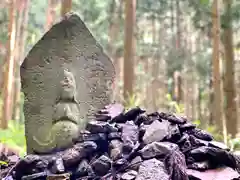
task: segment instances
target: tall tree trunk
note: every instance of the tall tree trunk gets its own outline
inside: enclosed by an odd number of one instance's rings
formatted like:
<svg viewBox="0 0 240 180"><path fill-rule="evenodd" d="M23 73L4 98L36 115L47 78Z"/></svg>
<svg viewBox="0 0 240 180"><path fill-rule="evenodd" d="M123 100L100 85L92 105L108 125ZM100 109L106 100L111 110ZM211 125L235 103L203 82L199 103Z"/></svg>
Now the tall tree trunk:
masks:
<svg viewBox="0 0 240 180"><path fill-rule="evenodd" d="M113 0L112 1L110 5L109 22L109 38L108 51L111 57L115 68L116 74L114 90L114 100L119 101L120 101L120 90L119 83L121 79L120 76L120 72L121 70L120 65L121 55L116 51L118 51L116 45L115 47L115 43L117 40L119 32L119 23L122 19L122 0L118 0L119 1L119 5L117 2L117 0Z"/></svg>
<svg viewBox="0 0 240 180"><path fill-rule="evenodd" d="M9 22L8 31L9 33L8 38L9 36L7 47L7 56L6 54L7 62L7 66L5 71L4 82L4 90L3 94L4 100L1 124L0 128L6 129L8 126L8 120L10 120L12 116L12 95L13 91L12 86L13 88L14 66L14 50L15 46L16 26L16 0L11 0L9 6L10 4L9 11Z"/></svg>
<svg viewBox="0 0 240 180"><path fill-rule="evenodd" d="M128 0L126 1L125 2L125 31L124 50L124 99L126 100L131 96L133 95L133 87L134 69L134 62L135 48L135 44L134 39L135 41L134 32L135 26L136 6L136 0Z"/></svg>
<svg viewBox="0 0 240 180"><path fill-rule="evenodd" d="M72 0L62 0L61 11L61 15L62 17L67 13L71 11L72 7Z"/></svg>
<svg viewBox="0 0 240 180"><path fill-rule="evenodd" d="M46 17L47 17L45 27L45 31L48 31L49 29L53 24L54 22L55 17L56 19L56 13L55 9L57 4L57 0L48 0L47 14Z"/></svg>
<svg viewBox="0 0 240 180"><path fill-rule="evenodd" d="M232 2L231 0L223 0L225 8L224 24L223 35L223 43L225 51L225 68L224 85L224 89L226 100L225 116L226 118L227 132L233 136L234 138L237 132L237 115L236 100L235 83L234 78L235 80L234 73L235 75L234 68L234 55L233 42L232 21L232 12L231 8Z"/></svg>
<svg viewBox="0 0 240 180"><path fill-rule="evenodd" d="M182 76L180 72L179 71L175 71L173 75L174 92L173 95L174 93L174 99L179 105L180 103L180 102L182 99L182 91L181 93L182 87Z"/></svg>
<svg viewBox="0 0 240 180"><path fill-rule="evenodd" d="M174 0L171 0L171 7L170 5L171 11L171 24L172 38L172 46L174 46L174 38L175 40L174 35L174 19L175 21L174 14Z"/></svg>
<svg viewBox="0 0 240 180"><path fill-rule="evenodd" d="M181 14L180 10L180 6L179 2L181 1L177 0L176 1L176 26L177 30L176 45L176 49L180 49L181 47L181 35L180 20L181 15L180 12Z"/></svg>
<svg viewBox="0 0 240 180"><path fill-rule="evenodd" d="M15 68L16 66L15 73L15 81L14 94L14 98L13 103L14 101L14 106L13 119L17 121L19 121L20 117L20 111L21 107L19 106L22 106L20 96L21 96L20 75L20 66L22 63L24 59L25 53L25 44L27 33L28 16L29 8L29 0L22 0L22 3L21 7L20 12L22 15L22 17L18 22L20 25L17 29L18 32L16 33L20 35L17 39L16 41L18 49L17 47L18 54L17 52L17 57L15 57L15 64L16 62Z"/></svg>
<svg viewBox="0 0 240 180"><path fill-rule="evenodd" d="M220 37L219 30L220 32L219 19L218 0L214 0L213 2L212 9L212 16L213 26L212 30L213 44L212 66L212 72L213 79L212 77L213 85L213 106L214 108L212 114L213 114L213 118L214 124L216 124L218 127L219 132L223 132L223 127L222 110L222 106L221 87L221 78L220 74L219 51L220 40L219 35Z"/></svg>
<svg viewBox="0 0 240 180"><path fill-rule="evenodd" d="M158 88L157 87L158 78L159 68L159 61L160 59L158 57L159 52L157 51L155 51L153 56L151 60L152 62L152 66L151 71L152 69L152 75L151 80L152 78L151 91L152 89L151 96L151 102L152 100L151 106L152 106L151 110L153 111L157 111L157 102L159 99L159 97L157 93ZM156 22L156 18L153 14L152 21L152 42L153 40L154 49L155 49L157 42Z"/></svg>

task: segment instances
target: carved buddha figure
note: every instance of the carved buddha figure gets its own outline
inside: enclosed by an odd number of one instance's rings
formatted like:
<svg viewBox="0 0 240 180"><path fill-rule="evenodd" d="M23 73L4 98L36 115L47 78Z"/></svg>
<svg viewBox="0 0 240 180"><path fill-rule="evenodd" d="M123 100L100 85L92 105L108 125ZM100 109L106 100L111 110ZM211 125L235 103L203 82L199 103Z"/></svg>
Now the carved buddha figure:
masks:
<svg viewBox="0 0 240 180"><path fill-rule="evenodd" d="M38 139L35 135L34 139L37 144L44 147L44 152L47 149L61 149L69 146L73 144L73 139L78 137L80 129L84 127L83 119L80 119L79 105L76 99L76 84L74 76L69 70L63 69L63 79L60 83L61 85L61 89L59 97L56 102L53 115L52 127L48 135L44 138ZM39 132L42 135L40 127Z"/></svg>

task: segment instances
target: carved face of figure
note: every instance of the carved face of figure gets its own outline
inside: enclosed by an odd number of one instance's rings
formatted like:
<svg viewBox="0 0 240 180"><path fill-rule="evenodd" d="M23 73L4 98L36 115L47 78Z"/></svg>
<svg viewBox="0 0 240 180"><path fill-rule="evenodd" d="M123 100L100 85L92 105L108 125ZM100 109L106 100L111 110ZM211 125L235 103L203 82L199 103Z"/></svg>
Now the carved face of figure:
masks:
<svg viewBox="0 0 240 180"><path fill-rule="evenodd" d="M66 100L72 100L76 94L76 82L73 74L67 70L65 68L63 71L63 80L59 83L61 83L62 90L61 99Z"/></svg>

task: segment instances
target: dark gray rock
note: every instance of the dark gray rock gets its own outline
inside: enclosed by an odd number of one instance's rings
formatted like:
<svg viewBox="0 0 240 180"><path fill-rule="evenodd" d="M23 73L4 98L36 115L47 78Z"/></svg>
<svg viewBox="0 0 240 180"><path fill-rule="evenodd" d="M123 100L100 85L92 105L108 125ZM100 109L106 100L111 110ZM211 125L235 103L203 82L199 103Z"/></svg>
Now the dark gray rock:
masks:
<svg viewBox="0 0 240 180"><path fill-rule="evenodd" d="M87 176L88 174L88 173L90 166L88 162L88 160L84 159L79 163L77 170L76 171L76 175L81 177L82 176Z"/></svg>
<svg viewBox="0 0 240 180"><path fill-rule="evenodd" d="M153 122L147 115L143 114L138 116L137 117L134 121L135 124L139 126L143 123L146 124L151 124Z"/></svg>
<svg viewBox="0 0 240 180"><path fill-rule="evenodd" d="M122 174L121 179L122 180L134 180L136 177L138 173L137 172L133 170L130 170Z"/></svg>
<svg viewBox="0 0 240 180"><path fill-rule="evenodd" d="M109 133L108 136L108 140L121 139L121 133L119 132L111 132L113 133Z"/></svg>
<svg viewBox="0 0 240 180"><path fill-rule="evenodd" d="M47 177L47 173L45 172L41 172L39 173L32 174L30 175L24 176L20 179L25 180L33 180L42 179Z"/></svg>
<svg viewBox="0 0 240 180"><path fill-rule="evenodd" d="M170 123L167 121L159 122L161 121L155 120L152 124L147 127L145 133L143 137L143 142L146 144L148 144L155 141L160 141L162 140L169 135L169 133Z"/></svg>
<svg viewBox="0 0 240 180"><path fill-rule="evenodd" d="M170 113L161 112L160 114L159 112L159 117L162 119L168 120L170 122L174 124L184 124L188 121L187 120L185 117L181 116L177 116L176 114Z"/></svg>
<svg viewBox="0 0 240 180"><path fill-rule="evenodd" d="M124 147L124 152L128 152L127 153L131 152L131 151L134 146L138 141L139 135L138 126L135 125L133 121L130 121L126 122L122 129L122 140L124 145L123 149Z"/></svg>
<svg viewBox="0 0 240 180"><path fill-rule="evenodd" d="M179 124L179 128L181 132L183 132L187 130L190 130L196 128L196 125L191 123L192 122L187 122L184 124Z"/></svg>
<svg viewBox="0 0 240 180"><path fill-rule="evenodd" d="M67 151L61 152L60 151L59 156L61 156L63 160L64 164L65 167L70 166L71 166L76 163L80 162L83 158L90 157L94 154L93 153L97 150L97 144L95 142L91 141L85 141L87 142L77 144L72 148L65 150Z"/></svg>
<svg viewBox="0 0 240 180"><path fill-rule="evenodd" d="M213 136L206 131L198 128L193 129L189 130L186 132L190 135L192 135L199 139L207 141L211 141L213 140Z"/></svg>
<svg viewBox="0 0 240 180"><path fill-rule="evenodd" d="M169 175L168 175L164 166L164 163L154 158L153 159L147 160L142 163L139 168L138 174L136 178L136 180L169 180Z"/></svg>
<svg viewBox="0 0 240 180"><path fill-rule="evenodd" d="M118 115L111 120L111 122L122 123L123 123L127 122L127 118L125 117L124 113L122 113Z"/></svg>
<svg viewBox="0 0 240 180"><path fill-rule="evenodd" d="M58 157L59 158L55 158L57 159L55 160L52 168L52 172L55 174L65 173L64 172L65 170L62 158Z"/></svg>
<svg viewBox="0 0 240 180"><path fill-rule="evenodd" d="M136 156L135 158L131 160L130 165L130 169L138 171L139 167L141 164L142 160L141 156Z"/></svg>
<svg viewBox="0 0 240 180"><path fill-rule="evenodd" d="M109 143L110 155L111 159L115 160L121 157L122 153L122 147L123 145L121 141L117 140L113 140Z"/></svg>
<svg viewBox="0 0 240 180"><path fill-rule="evenodd" d="M134 107L136 108L133 108L128 111L124 114L125 118L129 121L131 120L135 120L137 116L141 114L146 112L147 111L143 110L139 107Z"/></svg>
<svg viewBox="0 0 240 180"><path fill-rule="evenodd" d="M97 175L102 176L106 174L107 174L111 167L111 163L112 163L111 161L107 156L103 155L101 156L96 160L92 163L92 167L94 171Z"/></svg>
<svg viewBox="0 0 240 180"><path fill-rule="evenodd" d="M121 171L127 169L129 166L129 161L124 158L120 158L122 159L119 159L113 162L113 165L114 169L118 171L121 170Z"/></svg>
<svg viewBox="0 0 240 180"><path fill-rule="evenodd" d="M141 155L143 159L148 159L161 156L165 156L166 155L172 151L176 150L177 148L178 150L178 145L174 144L175 143L165 142L153 142L149 144L148 144L142 149L140 151Z"/></svg>
<svg viewBox="0 0 240 180"><path fill-rule="evenodd" d="M92 133L105 133L116 132L119 130L111 124L107 123L109 122L97 121L91 121L87 124L86 129L87 130Z"/></svg>
<svg viewBox="0 0 240 180"><path fill-rule="evenodd" d="M181 139L181 133L177 125L178 124L172 124L170 125L168 130L169 130L168 134L165 139L165 140L176 143Z"/></svg>
<svg viewBox="0 0 240 180"><path fill-rule="evenodd" d="M220 142L214 141L210 141L208 144L208 146L222 149L229 151L230 149L228 146Z"/></svg>

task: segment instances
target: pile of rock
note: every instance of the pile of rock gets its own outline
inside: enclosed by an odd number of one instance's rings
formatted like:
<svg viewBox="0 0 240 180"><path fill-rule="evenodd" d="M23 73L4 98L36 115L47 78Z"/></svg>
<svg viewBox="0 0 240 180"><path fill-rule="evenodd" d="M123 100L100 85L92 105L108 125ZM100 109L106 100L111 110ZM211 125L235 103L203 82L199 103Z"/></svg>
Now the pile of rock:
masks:
<svg viewBox="0 0 240 180"><path fill-rule="evenodd" d="M208 133L198 128L184 117L180 117L170 113L158 112L148 114L138 106L126 112L121 104L113 104L98 112L95 119L87 124L86 131L81 133L74 146L64 151L43 155L29 155L17 162L15 166L8 172L7 178L28 180L37 179L84 179L135 180L187 180L202 179L192 171L204 171L209 169L224 168L225 172L233 174L229 179L239 178L240 164L240 159L229 151L228 147L221 143L214 141L212 136Z"/></svg>

